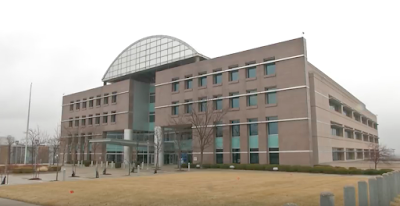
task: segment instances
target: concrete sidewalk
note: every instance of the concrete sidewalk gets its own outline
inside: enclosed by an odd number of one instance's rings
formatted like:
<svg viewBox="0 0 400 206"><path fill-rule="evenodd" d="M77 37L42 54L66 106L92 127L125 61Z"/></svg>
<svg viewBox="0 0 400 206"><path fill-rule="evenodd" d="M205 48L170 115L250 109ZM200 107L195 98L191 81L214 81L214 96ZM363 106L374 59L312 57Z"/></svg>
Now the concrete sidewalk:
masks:
<svg viewBox="0 0 400 206"><path fill-rule="evenodd" d="M0 205L3 206L38 206L40 205L36 205L28 203L22 202L6 199L0 198Z"/></svg>

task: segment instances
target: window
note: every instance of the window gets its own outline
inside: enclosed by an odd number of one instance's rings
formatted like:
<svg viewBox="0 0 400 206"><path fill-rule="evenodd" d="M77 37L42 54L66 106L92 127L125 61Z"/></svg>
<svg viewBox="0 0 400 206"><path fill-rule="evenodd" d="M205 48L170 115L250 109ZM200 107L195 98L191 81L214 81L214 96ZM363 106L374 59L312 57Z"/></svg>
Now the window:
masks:
<svg viewBox="0 0 400 206"><path fill-rule="evenodd" d="M221 122L217 122L219 123L216 123L215 131L216 133L216 137L223 137L223 126L217 126L222 123Z"/></svg>
<svg viewBox="0 0 400 206"><path fill-rule="evenodd" d="M340 136L340 138L343 134L341 133L343 133L343 129L339 126L335 125L331 125L331 135L336 136Z"/></svg>
<svg viewBox="0 0 400 206"><path fill-rule="evenodd" d="M229 74L229 81L238 81L239 71L237 70L233 71L230 71Z"/></svg>
<svg viewBox="0 0 400 206"><path fill-rule="evenodd" d="M342 148L332 148L332 153L333 161L340 161L344 160L344 149Z"/></svg>
<svg viewBox="0 0 400 206"><path fill-rule="evenodd" d="M188 102L192 102L192 100L184 100L186 101L184 102L189 104L185 104L185 113L191 113L192 111L192 103L188 103Z"/></svg>
<svg viewBox="0 0 400 206"><path fill-rule="evenodd" d="M352 140L353 136L353 131L351 130L346 130L345 133L345 137L347 138L351 138Z"/></svg>
<svg viewBox="0 0 400 206"><path fill-rule="evenodd" d="M269 122L267 123L268 135L277 135L278 133L278 122ZM275 116L273 117L267 117L267 121L272 121L277 120L279 119Z"/></svg>
<svg viewBox="0 0 400 206"><path fill-rule="evenodd" d="M357 149L356 154L357 152L357 157L355 158L359 159L363 159L363 150L361 149Z"/></svg>
<svg viewBox="0 0 400 206"><path fill-rule="evenodd" d="M265 64L265 75L272 75L276 73L275 63L267 63L269 64Z"/></svg>
<svg viewBox="0 0 400 206"><path fill-rule="evenodd" d="M346 151L346 160L354 160L355 158L355 153L354 149L351 149L347 148Z"/></svg>
<svg viewBox="0 0 400 206"><path fill-rule="evenodd" d="M179 106L177 105L178 106L174 106L170 107L172 108L171 111L172 109L171 114L174 115L178 115L179 113ZM178 104L178 102L172 102L172 104Z"/></svg>
<svg viewBox="0 0 400 206"><path fill-rule="evenodd" d="M276 104L277 100L276 99L276 92L267 92L266 95L266 104ZM264 90L268 91L272 91L277 89L275 88L267 88Z"/></svg>
<svg viewBox="0 0 400 206"><path fill-rule="evenodd" d="M69 127L73 127L73 120L72 119L74 118L69 118Z"/></svg>
<svg viewBox="0 0 400 206"><path fill-rule="evenodd" d="M217 73L219 74L214 74L213 77L213 83L216 84L222 84L222 73ZM222 70L220 69L216 70L213 71L215 72L219 72Z"/></svg>
<svg viewBox="0 0 400 206"><path fill-rule="evenodd" d="M199 87L205 87L207 84L207 76L200 76L198 82L199 80ZM199 73L199 75L204 75L207 73Z"/></svg>
<svg viewBox="0 0 400 206"><path fill-rule="evenodd" d="M335 100L330 99L329 102L330 109L337 112L341 113L341 106L336 103Z"/></svg>
<svg viewBox="0 0 400 206"><path fill-rule="evenodd" d="M108 103L109 98L108 95L110 94L106 93L108 94L104 94L103 104L107 105Z"/></svg>
<svg viewBox="0 0 400 206"><path fill-rule="evenodd" d="M89 108L92 108L93 106L93 97L90 97L89 100Z"/></svg>
<svg viewBox="0 0 400 206"><path fill-rule="evenodd" d="M86 116L82 116L81 122L81 126L85 126L86 124Z"/></svg>
<svg viewBox="0 0 400 206"><path fill-rule="evenodd" d="M70 103L70 111L73 111L74 109L74 102L72 100Z"/></svg>
<svg viewBox="0 0 400 206"><path fill-rule="evenodd" d="M356 139L358 140L362 140L362 136L360 131L356 131L355 134Z"/></svg>
<svg viewBox="0 0 400 206"><path fill-rule="evenodd" d="M80 108L80 104L79 100L77 101L76 102L76 110L79 110Z"/></svg>
<svg viewBox="0 0 400 206"><path fill-rule="evenodd" d="M79 125L79 117L75 117L75 127L78 127Z"/></svg>
<svg viewBox="0 0 400 206"><path fill-rule="evenodd" d="M95 120L95 124L98 124L96 125L100 124L100 114L96 114Z"/></svg>
<svg viewBox="0 0 400 206"><path fill-rule="evenodd" d="M216 164L223 164L223 152L222 154L223 150L224 149L216 149Z"/></svg>
<svg viewBox="0 0 400 206"><path fill-rule="evenodd" d="M257 94L251 94L253 95L248 95L247 98L247 106L256 106L257 104ZM247 91L247 93L254 93L257 91L255 90L251 90Z"/></svg>
<svg viewBox="0 0 400 206"><path fill-rule="evenodd" d="M149 122L155 122L155 113L153 112L149 112Z"/></svg>
<svg viewBox="0 0 400 206"><path fill-rule="evenodd" d="M246 69L246 78L256 78L256 67L250 67Z"/></svg>
<svg viewBox="0 0 400 206"><path fill-rule="evenodd" d="M240 135L240 125L231 125L231 136L234 137L239 137ZM239 120L233 120L232 119L231 124L236 124L240 122Z"/></svg>
<svg viewBox="0 0 400 206"><path fill-rule="evenodd" d="M150 93L150 96L149 103L155 103L155 93Z"/></svg>
<svg viewBox="0 0 400 206"><path fill-rule="evenodd" d="M258 154L259 149L257 148L250 148L250 164L259 164L259 152Z"/></svg>
<svg viewBox="0 0 400 206"><path fill-rule="evenodd" d="M232 163L240 164L240 149L232 149Z"/></svg>
<svg viewBox="0 0 400 206"><path fill-rule="evenodd" d="M189 80L185 80L185 89L192 89L192 85L193 79L187 79ZM193 76L188 76L185 78L190 78Z"/></svg>
<svg viewBox="0 0 400 206"><path fill-rule="evenodd" d="M111 114L111 122L114 123L116 122L116 111L112 111Z"/></svg>
<svg viewBox="0 0 400 206"><path fill-rule="evenodd" d="M279 165L279 148L269 148L269 164L274 164Z"/></svg>
<svg viewBox="0 0 400 206"><path fill-rule="evenodd" d="M216 99L218 100L214 100L214 110L222 110L222 99ZM213 97L215 98L219 98L222 96L220 95L216 96Z"/></svg>
<svg viewBox="0 0 400 206"><path fill-rule="evenodd" d="M173 82L172 85L172 92L176 92L179 91L179 82ZM173 78L172 81L176 81L180 79L178 78Z"/></svg>
<svg viewBox="0 0 400 206"><path fill-rule="evenodd" d="M101 104L101 95L97 95L96 100L96 106L100 106Z"/></svg>
<svg viewBox="0 0 400 206"><path fill-rule="evenodd" d="M93 115L89 115L88 121L88 125L92 125L93 123L93 118L92 120Z"/></svg>
<svg viewBox="0 0 400 206"><path fill-rule="evenodd" d="M237 96L238 97L234 97L230 98L230 108L239 108L239 97ZM231 96L239 95L239 92L232 92L234 93L230 93L230 97Z"/></svg>
<svg viewBox="0 0 400 206"><path fill-rule="evenodd" d="M103 114L103 123L108 123L108 113L106 112L104 113Z"/></svg>
<svg viewBox="0 0 400 206"><path fill-rule="evenodd" d="M110 102L115 103L117 102L117 92L112 92L112 101Z"/></svg>
<svg viewBox="0 0 400 206"><path fill-rule="evenodd" d="M87 100L85 99L83 99L82 105L82 109L86 109L87 105Z"/></svg>
<svg viewBox="0 0 400 206"><path fill-rule="evenodd" d="M199 101L202 101L198 103L199 107L199 111L201 112L205 112L207 109L207 102L205 97L201 98L199 98Z"/></svg>
<svg viewBox="0 0 400 206"><path fill-rule="evenodd" d="M251 124L248 124L249 136L258 135L258 124L256 123L252 123L250 122L257 122L257 119L248 119L248 122L251 123Z"/></svg>

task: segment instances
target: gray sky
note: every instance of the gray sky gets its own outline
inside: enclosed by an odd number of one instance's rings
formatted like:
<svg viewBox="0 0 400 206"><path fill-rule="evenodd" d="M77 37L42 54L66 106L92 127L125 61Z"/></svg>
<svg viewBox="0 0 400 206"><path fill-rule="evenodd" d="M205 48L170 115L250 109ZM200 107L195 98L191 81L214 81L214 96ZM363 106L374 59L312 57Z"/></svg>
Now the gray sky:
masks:
<svg viewBox="0 0 400 206"><path fill-rule="evenodd" d="M134 41L146 36L160 34L173 36L183 40L192 46L199 52L211 58L299 37L304 30L307 41L309 61L344 87L359 99L364 102L369 110L378 115L379 135L384 143L400 152L399 135L400 97L399 65L400 31L399 26L400 14L397 10L400 6L396 1L338 1L332 3L324 3L320 1L246 1L223 1L197 1L193 3L186 1L107 1L52 1L19 1L1 1L0 6L0 68L1 72L0 101L0 136L9 134L19 138L23 138L26 125L29 85L33 81L31 120L31 127L39 126L51 134L60 121L62 95L88 89L102 85L101 79L108 67L119 53Z"/></svg>

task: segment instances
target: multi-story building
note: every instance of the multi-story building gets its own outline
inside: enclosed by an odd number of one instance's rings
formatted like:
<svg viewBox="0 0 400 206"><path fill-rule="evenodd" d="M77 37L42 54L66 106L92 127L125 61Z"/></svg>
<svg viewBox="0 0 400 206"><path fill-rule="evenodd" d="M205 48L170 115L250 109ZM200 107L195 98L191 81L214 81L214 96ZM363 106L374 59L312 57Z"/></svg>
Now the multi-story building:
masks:
<svg viewBox="0 0 400 206"><path fill-rule="evenodd" d="M92 159L97 152L104 159L111 161L123 161L128 156L122 145L129 145L123 139L136 141L136 157L141 161L154 161L154 131L162 131L164 145L163 150L159 152L159 161L166 164L177 163L176 146L171 133L171 120L189 116L197 111L200 116L205 104L211 103L214 111L222 110L224 114L220 121L206 126L215 129L212 144L206 148L203 155L205 163L241 163L310 165L338 161L348 161L367 158L372 144L378 143L377 120L375 115L368 111L363 103L307 61L306 42L304 37L215 58L209 58L199 53L183 41L169 36L150 36L134 43L121 52L110 66L103 78L104 86L73 94L64 96L62 114L62 134L68 141L67 160L81 160ZM178 121L189 128L183 152L185 156L184 161L200 161L199 138L192 121ZM89 143L90 139L96 139L98 143ZM108 143L95 150L100 143Z"/></svg>

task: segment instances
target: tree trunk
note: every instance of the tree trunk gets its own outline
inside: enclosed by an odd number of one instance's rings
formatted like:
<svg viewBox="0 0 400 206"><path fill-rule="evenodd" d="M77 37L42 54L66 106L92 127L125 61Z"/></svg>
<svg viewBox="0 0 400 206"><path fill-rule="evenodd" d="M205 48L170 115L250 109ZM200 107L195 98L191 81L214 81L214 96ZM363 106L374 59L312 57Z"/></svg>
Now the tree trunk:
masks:
<svg viewBox="0 0 400 206"><path fill-rule="evenodd" d="M200 167L202 170L203 166L203 150L205 149L201 148L201 152L200 163Z"/></svg>
<svg viewBox="0 0 400 206"><path fill-rule="evenodd" d="M178 153L178 166L179 170L182 170L181 165L181 150L179 150Z"/></svg>
<svg viewBox="0 0 400 206"><path fill-rule="evenodd" d="M59 166L59 162L57 157L56 171L56 181L58 181L58 180L59 168L58 170ZM53 163L54 165L54 162Z"/></svg>
<svg viewBox="0 0 400 206"><path fill-rule="evenodd" d="M157 173L158 165L158 158L159 154L157 151L155 158L156 164L154 172L155 175Z"/></svg>

